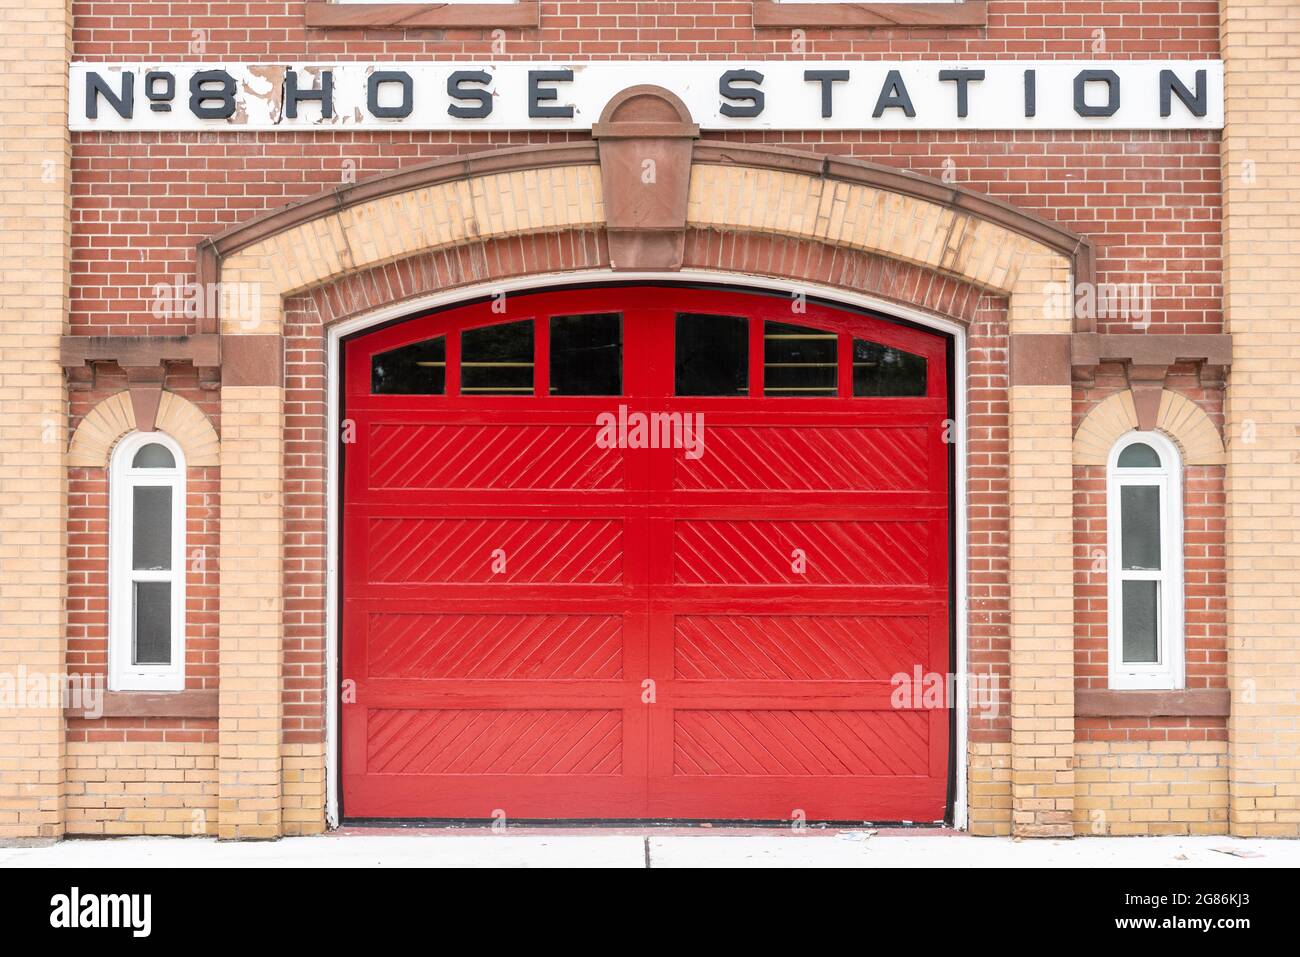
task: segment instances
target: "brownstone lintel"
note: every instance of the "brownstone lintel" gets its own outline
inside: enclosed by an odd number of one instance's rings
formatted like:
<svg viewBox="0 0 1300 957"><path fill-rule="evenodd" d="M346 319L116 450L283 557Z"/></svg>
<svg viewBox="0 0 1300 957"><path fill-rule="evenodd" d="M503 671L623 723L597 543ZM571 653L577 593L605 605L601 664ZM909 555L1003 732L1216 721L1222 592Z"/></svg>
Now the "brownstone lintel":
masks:
<svg viewBox="0 0 1300 957"><path fill-rule="evenodd" d="M1230 692L1226 689L1192 689L1156 691L1148 690L1127 690L1090 689L1076 691L1074 696L1076 717L1227 717L1230 713Z"/></svg>
<svg viewBox="0 0 1300 957"><path fill-rule="evenodd" d="M1076 367L1090 367L1106 362L1125 362L1141 366L1169 366L1181 362L1201 362L1209 366L1227 368L1232 364L1232 336L1228 334L1105 334L1078 332L1071 339L1071 364Z"/></svg>
<svg viewBox="0 0 1300 957"><path fill-rule="evenodd" d="M753 20L755 28L796 28L801 27L848 28L913 26L942 28L947 27L983 27L988 24L987 0L968 0L947 4L919 3L779 3L774 0L754 0Z"/></svg>
<svg viewBox="0 0 1300 957"><path fill-rule="evenodd" d="M101 718L209 718L214 719L218 717L218 690L188 690L176 692L106 692L103 696ZM64 708L65 718L86 718L85 708Z"/></svg>
<svg viewBox="0 0 1300 957"><path fill-rule="evenodd" d="M305 5L305 23L308 28L329 29L380 27L402 27L410 29L487 28L507 27L534 28L540 26L540 0L522 0L509 4L468 3L464 4L432 3L335 3L328 0L309 0Z"/></svg>
<svg viewBox="0 0 1300 957"><path fill-rule="evenodd" d="M221 366L221 345L217 334L199 334L186 336L90 336L68 335L62 337L60 345L60 363L65 370L99 362L115 362L122 367L147 367L160 366L166 362L189 362L199 368L215 368Z"/></svg>

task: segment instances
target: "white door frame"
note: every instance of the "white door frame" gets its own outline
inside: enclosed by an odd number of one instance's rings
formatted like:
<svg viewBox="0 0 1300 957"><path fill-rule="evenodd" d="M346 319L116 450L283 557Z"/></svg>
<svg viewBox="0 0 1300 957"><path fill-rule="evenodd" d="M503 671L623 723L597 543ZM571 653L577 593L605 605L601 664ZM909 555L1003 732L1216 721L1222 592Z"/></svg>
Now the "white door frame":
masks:
<svg viewBox="0 0 1300 957"><path fill-rule="evenodd" d="M967 583L968 561L966 330L962 325L880 299L825 285L727 272L687 269L675 272L617 272L601 269L573 272L538 274L462 287L388 305L334 325L327 330L327 575L325 629L326 681L326 729L325 758L327 782L326 817L329 828L339 825L338 709L339 595L339 470L337 437L340 424L340 340L373 326L459 302L500 293L587 284L637 282L707 283L802 294L854 307L868 309L951 335L954 341L953 382L955 400L956 448L954 503L956 662L956 734L952 745L956 753L956 776L953 804L953 826L964 830L967 823L967 772L968 702L967 680L968 642Z"/></svg>

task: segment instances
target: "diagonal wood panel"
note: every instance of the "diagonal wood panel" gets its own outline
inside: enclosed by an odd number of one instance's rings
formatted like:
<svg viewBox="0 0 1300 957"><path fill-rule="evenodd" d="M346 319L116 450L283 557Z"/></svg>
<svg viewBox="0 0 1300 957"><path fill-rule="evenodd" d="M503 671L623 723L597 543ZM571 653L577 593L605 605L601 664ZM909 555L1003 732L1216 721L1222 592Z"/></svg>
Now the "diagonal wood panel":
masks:
<svg viewBox="0 0 1300 957"><path fill-rule="evenodd" d="M368 663L370 676L427 679L615 679L621 677L623 645L621 616L551 615L412 614L372 613L368 620Z"/></svg>
<svg viewBox="0 0 1300 957"><path fill-rule="evenodd" d="M928 716L919 712L887 711L763 710L746 711L680 710L674 714L674 773L681 775L822 776L925 774L928 770Z"/></svg>
<svg viewBox="0 0 1300 957"><path fill-rule="evenodd" d="M372 583L493 583L610 584L622 581L622 521L607 519L467 519L373 518L369 523L369 573ZM504 552L505 571L494 571L494 552Z"/></svg>
<svg viewBox="0 0 1300 957"><path fill-rule="evenodd" d="M763 616L686 615L675 618L675 677L699 681L741 679L804 680L888 680L897 673L910 673L916 664L929 668L928 619L918 616L833 616L829 615Z"/></svg>
<svg viewBox="0 0 1300 957"><path fill-rule="evenodd" d="M623 460L619 450L600 448L595 441L595 426L527 425L470 425L383 423L371 427L367 475L371 489L511 490L607 490L623 488Z"/></svg>
<svg viewBox="0 0 1300 957"><path fill-rule="evenodd" d="M396 709L370 711L366 761L368 772L386 774L520 774L535 775L616 774L621 773L622 717L618 711L580 710Z"/></svg>
<svg viewBox="0 0 1300 957"><path fill-rule="evenodd" d="M928 529L924 522L687 520L674 523L674 581L684 584L912 584L925 582L928 557ZM806 569L796 572L793 555L797 549L806 556Z"/></svg>
<svg viewBox="0 0 1300 957"><path fill-rule="evenodd" d="M925 490L928 486L928 457L924 454L927 436L922 427L806 427L708 426L705 432L705 452L699 459L675 458L674 486L680 490L871 491Z"/></svg>

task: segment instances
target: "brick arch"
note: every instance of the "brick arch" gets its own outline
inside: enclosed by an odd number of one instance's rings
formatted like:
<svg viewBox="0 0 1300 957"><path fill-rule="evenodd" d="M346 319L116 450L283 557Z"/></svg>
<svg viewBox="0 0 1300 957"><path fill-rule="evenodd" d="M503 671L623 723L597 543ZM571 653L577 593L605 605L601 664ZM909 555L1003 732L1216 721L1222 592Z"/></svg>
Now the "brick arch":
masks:
<svg viewBox="0 0 1300 957"><path fill-rule="evenodd" d="M102 400L83 417L73 435L69 446L67 466L101 468L107 466L112 449L120 438L138 427L129 391L122 391ZM161 395L155 421L155 429L165 433L175 440L184 453L187 466L196 467L218 465L220 444L217 433L206 415L190 401L174 393L163 391Z"/></svg>
<svg viewBox="0 0 1300 957"><path fill-rule="evenodd" d="M460 287L481 286L485 279L505 280L569 272L593 272L593 281L618 280L619 274L612 272L607 234L601 229L580 229L545 235L509 237L425 253L348 274L289 298L286 305L308 300L324 327L407 301L412 303ZM674 277L689 282L696 270L787 280L793 292L803 283L842 289L969 326L982 306L996 304L1005 309L1005 299L972 284L869 253L843 250L825 243L774 236L737 236L711 229L687 230L683 270Z"/></svg>
<svg viewBox="0 0 1300 957"><path fill-rule="evenodd" d="M1176 392L1165 390L1161 392L1155 427L1178 445L1185 466L1226 464L1225 448L1218 430L1207 413L1191 400ZM1100 402L1080 424L1073 441L1073 465L1106 465L1115 442L1126 433L1140 427L1133 393L1125 389Z"/></svg>
<svg viewBox="0 0 1300 957"><path fill-rule="evenodd" d="M579 230L609 230L628 248L628 203L607 207L606 195L622 195L628 171L610 171L610 149L592 143L550 145L446 159L349 185L244 224L200 244L197 271L201 282L243 283L259 289L254 316L225 317L219 330L228 335L280 333L282 298L423 253L471 247L485 241ZM1008 205L910 173L850 159L829 159L800 151L698 141L685 154L690 166L680 175L682 230L706 229L737 237L777 237L865 253L948 277L1010 299L1012 332L1070 333L1072 317L1046 308L1044 291L1092 276L1092 249L1084 238ZM670 233L659 208L647 233ZM617 260L614 269L638 266Z"/></svg>

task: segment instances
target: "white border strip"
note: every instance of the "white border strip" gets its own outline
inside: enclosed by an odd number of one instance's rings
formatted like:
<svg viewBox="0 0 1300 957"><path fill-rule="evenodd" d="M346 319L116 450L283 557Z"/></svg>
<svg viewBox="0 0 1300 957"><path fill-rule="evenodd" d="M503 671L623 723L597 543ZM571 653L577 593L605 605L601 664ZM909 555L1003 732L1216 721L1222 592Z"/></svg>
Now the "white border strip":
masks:
<svg viewBox="0 0 1300 957"><path fill-rule="evenodd" d="M496 293L595 283L650 282L706 283L790 292L794 288L816 298L873 310L954 336L953 380L955 397L956 437L954 540L956 544L956 659L953 670L960 679L967 674L968 648L967 578L968 572L967 415L966 329L960 325L904 306L830 286L742 274L687 269L676 272L618 272L599 270L532 275L493 283L477 284L390 305L330 327L327 334L327 577L325 618L327 823L332 829L339 826L338 710L339 688L338 662L339 534L338 492L339 488L338 436L340 405L340 340L373 326L458 302ZM956 751L956 779L953 800L953 825L964 830L967 824L968 693L965 680L958 680L956 733L953 746Z"/></svg>

